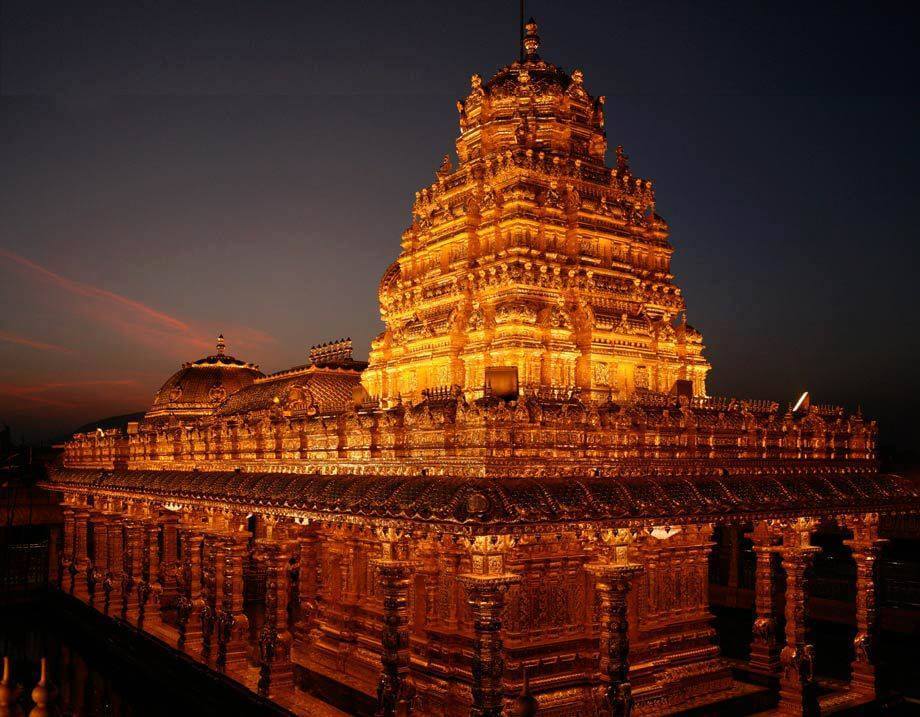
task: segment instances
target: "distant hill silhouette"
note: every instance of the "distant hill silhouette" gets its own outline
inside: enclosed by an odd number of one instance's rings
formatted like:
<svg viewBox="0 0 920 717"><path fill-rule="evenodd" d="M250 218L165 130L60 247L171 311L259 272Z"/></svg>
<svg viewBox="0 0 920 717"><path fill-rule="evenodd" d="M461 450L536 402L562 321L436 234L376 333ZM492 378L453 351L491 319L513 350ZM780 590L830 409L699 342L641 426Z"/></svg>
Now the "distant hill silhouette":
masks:
<svg viewBox="0 0 920 717"><path fill-rule="evenodd" d="M60 438L57 442L69 440L74 433L84 433L93 432L99 428L106 430L114 428L119 428L126 431L127 424L132 421L139 421L144 418L145 412L136 412L101 419L88 423L74 430L69 434Z"/></svg>

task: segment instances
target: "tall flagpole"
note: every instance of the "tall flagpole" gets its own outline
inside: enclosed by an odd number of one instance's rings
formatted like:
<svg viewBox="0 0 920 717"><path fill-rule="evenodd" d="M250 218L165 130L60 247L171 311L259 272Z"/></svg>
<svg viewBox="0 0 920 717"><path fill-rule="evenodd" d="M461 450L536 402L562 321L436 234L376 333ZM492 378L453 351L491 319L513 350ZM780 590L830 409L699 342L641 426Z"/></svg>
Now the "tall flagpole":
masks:
<svg viewBox="0 0 920 717"><path fill-rule="evenodd" d="M524 28L525 6L525 0L520 0L520 7L519 30L520 34L519 45L519 54L520 62L524 63Z"/></svg>

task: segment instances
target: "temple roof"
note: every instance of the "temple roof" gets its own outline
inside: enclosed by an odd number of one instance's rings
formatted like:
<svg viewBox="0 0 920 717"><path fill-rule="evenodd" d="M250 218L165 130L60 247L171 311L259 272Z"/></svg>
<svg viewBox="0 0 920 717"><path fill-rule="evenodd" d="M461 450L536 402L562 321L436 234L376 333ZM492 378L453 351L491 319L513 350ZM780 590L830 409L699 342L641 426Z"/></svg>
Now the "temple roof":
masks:
<svg viewBox="0 0 920 717"><path fill-rule="evenodd" d="M367 366L366 362L353 360L352 343L349 337L311 347L309 364L286 369L255 380L253 384L232 395L218 408L217 415L225 416L269 409L275 407L291 412L304 411L310 414L336 412L351 404L356 390L360 383L360 372Z"/></svg>
<svg viewBox="0 0 920 717"><path fill-rule="evenodd" d="M712 474L676 476L641 475L574 479L484 478L457 478L420 475L394 477L271 473L70 469L51 466L49 487L142 496L148 499L180 502L237 504L241 508L306 514L323 519L393 519L496 529L544 525L548 523L618 523L635 520L653 520L673 524L738 516L818 515L851 511L915 511L920 504L920 486L909 480L892 474L812 472L786 475L741 474L733 475Z"/></svg>

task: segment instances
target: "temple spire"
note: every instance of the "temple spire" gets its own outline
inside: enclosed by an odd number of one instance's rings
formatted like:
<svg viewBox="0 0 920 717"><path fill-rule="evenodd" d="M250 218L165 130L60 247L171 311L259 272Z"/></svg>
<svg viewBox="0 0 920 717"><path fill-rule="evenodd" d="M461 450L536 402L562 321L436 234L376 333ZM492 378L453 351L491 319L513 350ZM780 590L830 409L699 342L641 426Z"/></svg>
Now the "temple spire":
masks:
<svg viewBox="0 0 920 717"><path fill-rule="evenodd" d="M226 343L223 334L219 334L217 338L217 345L216 343L217 355L223 356L225 352Z"/></svg>

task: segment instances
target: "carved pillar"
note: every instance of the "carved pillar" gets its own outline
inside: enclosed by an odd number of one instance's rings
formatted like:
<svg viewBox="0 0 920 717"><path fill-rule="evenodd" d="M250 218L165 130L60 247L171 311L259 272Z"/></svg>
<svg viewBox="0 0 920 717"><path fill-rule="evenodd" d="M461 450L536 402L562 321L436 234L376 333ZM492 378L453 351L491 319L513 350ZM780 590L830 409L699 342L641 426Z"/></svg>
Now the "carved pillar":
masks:
<svg viewBox="0 0 920 717"><path fill-rule="evenodd" d="M203 537L195 526L183 526L179 529L182 557L181 578L177 600L177 619L179 631L178 649L182 649L191 654L197 651L201 644L202 636L200 613L203 602L201 596L201 557Z"/></svg>
<svg viewBox="0 0 920 717"><path fill-rule="evenodd" d="M217 570L222 572L222 581L218 611L216 617L216 630L218 643L217 666L222 669L244 660L246 655L249 620L243 611L243 566L249 533L244 531L238 531L228 535L222 544L218 560Z"/></svg>
<svg viewBox="0 0 920 717"><path fill-rule="evenodd" d="M629 649L627 607L627 598L634 578L642 569L640 565L624 564L592 563L585 567L596 578L596 589L599 597L601 645L606 645L606 659L608 684L604 696L603 713L612 717L627 717L631 714L633 702L629 677Z"/></svg>
<svg viewBox="0 0 920 717"><path fill-rule="evenodd" d="M357 558L360 552L359 541L354 538L347 538L344 540L343 553L343 557L341 565L343 585L342 594L342 601L349 604L354 604L358 602L357 581Z"/></svg>
<svg viewBox="0 0 920 717"><path fill-rule="evenodd" d="M457 630L459 623L460 590L458 589L461 560L461 555L456 550L442 553L444 561L444 577L447 606L444 628L448 631L453 632Z"/></svg>
<svg viewBox="0 0 920 717"><path fill-rule="evenodd" d="M876 699L877 693L875 658L878 635L878 611L876 603L876 593L878 561L882 546L888 541L878 537L878 514L867 514L847 519L847 526L853 533L853 539L844 542L851 548L856 567L856 636L854 640L854 659L851 665L851 690L869 699Z"/></svg>
<svg viewBox="0 0 920 717"><path fill-rule="evenodd" d="M778 677L780 670L780 642L778 638L777 607L776 594L779 556L777 544L779 536L770 530L766 523L757 523L751 536L754 543L754 550L756 557L754 622L749 667L751 671L770 678Z"/></svg>
<svg viewBox="0 0 920 717"><path fill-rule="evenodd" d="M62 534L62 525L60 526L51 526L49 537L48 563L47 564L49 584L50 587L61 587L63 576L60 553L63 539Z"/></svg>
<svg viewBox="0 0 920 717"><path fill-rule="evenodd" d="M306 642L309 638L318 613L319 587L318 571L320 567L319 558L319 537L315 527L311 526L305 529L299 540L300 557L298 583L298 599L299 603L298 620L295 629L297 639Z"/></svg>
<svg viewBox="0 0 920 717"><path fill-rule="evenodd" d="M813 525L800 520L784 533L782 548L782 566L786 574L785 614L786 619L785 634L786 643L780 654L781 668L779 710L781 714L794 715L818 715L819 709L814 672L814 646L808 642L806 618L809 572L815 555L821 549L810 545L810 535Z"/></svg>
<svg viewBox="0 0 920 717"><path fill-rule="evenodd" d="M107 521L104 513L96 512L91 515L91 523L93 534L93 556L92 575L94 607L107 615L109 610L109 592L106 586L106 579L108 572L108 550Z"/></svg>
<svg viewBox="0 0 920 717"><path fill-rule="evenodd" d="M739 585L740 547L740 529L735 526L727 525L723 529L726 534L726 539L728 544L729 560L729 570L727 578L727 582L729 587L737 589Z"/></svg>
<svg viewBox="0 0 920 717"><path fill-rule="evenodd" d="M108 591L108 602L111 606L112 613L118 613L122 608L123 603L122 598L124 583L124 551L122 518L120 514L110 513L107 516L107 524L106 533L108 541L108 570L105 582L104 589Z"/></svg>
<svg viewBox="0 0 920 717"><path fill-rule="evenodd" d="M159 624L161 620L161 602L162 586L160 580L160 544L159 540L160 530L158 519L155 515L145 526L144 559L144 575L141 587L139 588L140 600L140 607L139 626Z"/></svg>
<svg viewBox="0 0 920 717"><path fill-rule="evenodd" d="M178 516L174 514L169 514L162 519L162 549L160 577L162 588L160 600L163 607L172 607L175 603L178 591L178 580L180 569L178 558Z"/></svg>
<svg viewBox="0 0 920 717"><path fill-rule="evenodd" d="M68 507L63 509L63 545L61 555L60 588L73 595L74 587L73 557L74 555L74 514L75 512L73 508Z"/></svg>
<svg viewBox="0 0 920 717"><path fill-rule="evenodd" d="M473 619L474 637L474 651L472 661L472 692L473 702L470 713L471 717L501 717L503 705L503 683L504 665L501 617L505 602L505 594L510 586L520 581L520 577L512 574L462 574L457 579L466 588L468 601Z"/></svg>
<svg viewBox="0 0 920 717"><path fill-rule="evenodd" d="M96 584L96 610L102 610L103 614L108 615L111 608L111 587L109 579L109 518L104 512L93 515L93 579Z"/></svg>
<svg viewBox="0 0 920 717"><path fill-rule="evenodd" d="M412 561L384 558L373 561L378 573L382 594L383 609L382 650L382 670L377 690L378 705L376 717L392 717L409 714L412 700L411 685L408 679L410 669L408 604L410 580L414 565Z"/></svg>
<svg viewBox="0 0 920 717"><path fill-rule="evenodd" d="M289 564L295 545L292 541L277 541L265 539L257 542L265 560L266 570L265 622L259 636L260 676L258 685L260 693L271 696L279 689L289 687L293 684L293 667L291 661L291 635L288 629Z"/></svg>
<svg viewBox="0 0 920 717"><path fill-rule="evenodd" d="M87 535L89 516L89 511L84 508L78 508L74 514L74 533L72 594L81 599L88 601L89 595L87 581L87 572L90 566L90 562L87 552Z"/></svg>
<svg viewBox="0 0 920 717"><path fill-rule="evenodd" d="M137 624L140 613L140 603L141 597L139 588L142 581L144 552L143 547L145 528L144 523L133 517L124 523L125 541L125 562L124 587L122 595L122 616L126 621Z"/></svg>
<svg viewBox="0 0 920 717"><path fill-rule="evenodd" d="M224 536L216 533L207 533L202 536L200 583L200 606L198 612L199 622L201 630L201 657L207 663L212 656L217 617L220 607L220 595L224 576L222 551Z"/></svg>

